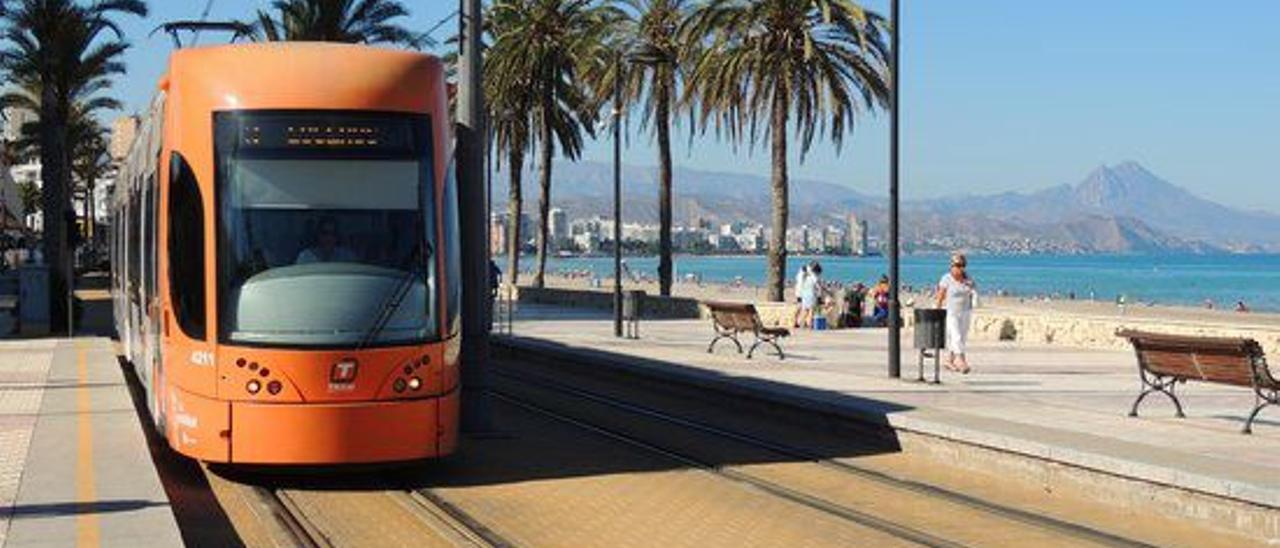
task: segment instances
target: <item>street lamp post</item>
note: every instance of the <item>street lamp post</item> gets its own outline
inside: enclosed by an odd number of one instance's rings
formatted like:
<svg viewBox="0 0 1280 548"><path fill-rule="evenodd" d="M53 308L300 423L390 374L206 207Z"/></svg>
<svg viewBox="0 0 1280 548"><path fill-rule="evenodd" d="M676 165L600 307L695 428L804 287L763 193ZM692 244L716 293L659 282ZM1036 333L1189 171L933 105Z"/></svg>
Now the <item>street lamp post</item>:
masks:
<svg viewBox="0 0 1280 548"><path fill-rule="evenodd" d="M888 368L888 376L895 378L901 377L901 370L900 334L901 330L899 279L900 271L899 257L900 253L899 214L899 158L900 70L899 63L900 51L901 21L899 11L899 0L892 0L890 17L891 25L891 53L890 64L891 86L890 150L889 259L890 296L888 322L888 351L889 355Z"/></svg>
<svg viewBox="0 0 1280 548"><path fill-rule="evenodd" d="M621 258L622 254L621 223L621 129L622 105L622 73L625 67L620 57L616 62L616 72L614 81L613 116L613 138L614 142L613 161L613 170L614 202L613 206L614 244L614 287L613 291L614 319L614 331L615 337L622 337L623 333L622 306Z"/></svg>

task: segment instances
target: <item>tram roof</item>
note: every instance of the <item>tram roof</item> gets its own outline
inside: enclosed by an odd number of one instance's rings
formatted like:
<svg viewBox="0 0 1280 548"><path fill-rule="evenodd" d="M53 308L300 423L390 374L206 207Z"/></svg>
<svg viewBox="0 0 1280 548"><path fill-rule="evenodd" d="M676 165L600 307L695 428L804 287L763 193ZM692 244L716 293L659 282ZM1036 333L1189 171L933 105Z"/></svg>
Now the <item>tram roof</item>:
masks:
<svg viewBox="0 0 1280 548"><path fill-rule="evenodd" d="M214 110L316 108L336 108L426 112L440 104L436 93L444 93L442 62L434 56L418 52L363 45L322 42L265 42L201 47L176 50L171 57L167 72L159 86L171 95L187 97L186 106Z"/></svg>

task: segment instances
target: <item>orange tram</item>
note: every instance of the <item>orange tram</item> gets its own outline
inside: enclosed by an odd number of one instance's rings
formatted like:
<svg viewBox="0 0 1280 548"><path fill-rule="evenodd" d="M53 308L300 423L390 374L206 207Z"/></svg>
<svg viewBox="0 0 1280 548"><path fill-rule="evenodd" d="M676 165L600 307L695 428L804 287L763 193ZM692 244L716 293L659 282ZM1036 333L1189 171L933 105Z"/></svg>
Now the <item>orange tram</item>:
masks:
<svg viewBox="0 0 1280 548"><path fill-rule="evenodd" d="M145 389L150 413L173 450L202 461L265 464L329 464L409 461L446 455L456 448L459 410L459 329L460 283L457 202L443 68L439 59L422 54L351 45L277 42L176 50L119 175L112 200L113 308L122 349Z"/></svg>

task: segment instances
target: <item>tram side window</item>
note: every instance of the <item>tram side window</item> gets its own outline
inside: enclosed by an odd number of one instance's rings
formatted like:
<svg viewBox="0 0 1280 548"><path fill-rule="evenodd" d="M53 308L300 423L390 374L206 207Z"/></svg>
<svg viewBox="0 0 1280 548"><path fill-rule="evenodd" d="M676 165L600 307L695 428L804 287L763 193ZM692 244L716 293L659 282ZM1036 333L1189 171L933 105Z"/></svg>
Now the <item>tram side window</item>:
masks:
<svg viewBox="0 0 1280 548"><path fill-rule="evenodd" d="M170 161L170 180L168 228L169 237L168 244L170 295L178 325L187 336L199 340L205 340L205 292L204 213L200 189L193 172L182 156L174 151Z"/></svg>
<svg viewBox="0 0 1280 548"><path fill-rule="evenodd" d="M446 170L445 180L443 217L444 231L445 286L446 290L446 337L455 336L460 329L459 318L461 306L461 285L460 229L458 225L458 197L454 162L450 161Z"/></svg>
<svg viewBox="0 0 1280 548"><path fill-rule="evenodd" d="M142 302L150 304L156 295L156 265L157 259L156 250L158 225L157 220L158 199L155 174L153 173L145 179L145 188L142 195L144 200L143 209L145 231L142 237L143 241L142 258L142 272L145 294Z"/></svg>
<svg viewBox="0 0 1280 548"><path fill-rule="evenodd" d="M128 289L131 302L136 306L140 306L140 297L139 288L140 280L139 276L141 263L140 246L140 225L139 196L136 190L130 192L129 207L128 236Z"/></svg>

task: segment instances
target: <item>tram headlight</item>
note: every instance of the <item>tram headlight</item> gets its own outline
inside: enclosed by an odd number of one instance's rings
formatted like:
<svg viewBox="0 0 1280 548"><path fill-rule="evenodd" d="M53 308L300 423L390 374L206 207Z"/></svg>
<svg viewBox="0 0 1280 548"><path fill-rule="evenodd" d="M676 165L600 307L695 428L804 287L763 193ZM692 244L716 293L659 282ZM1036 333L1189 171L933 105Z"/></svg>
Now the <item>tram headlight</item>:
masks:
<svg viewBox="0 0 1280 548"><path fill-rule="evenodd" d="M397 378L393 384L393 389L398 393L403 392L406 386L406 381L402 378Z"/></svg>
<svg viewBox="0 0 1280 548"><path fill-rule="evenodd" d="M409 379L408 383L408 387L412 390L417 390L421 388L422 382L420 378L415 376Z"/></svg>
<svg viewBox="0 0 1280 548"><path fill-rule="evenodd" d="M257 394L262 388L261 384L258 380L254 379L247 382L246 386L246 390L251 394Z"/></svg>
<svg viewBox="0 0 1280 548"><path fill-rule="evenodd" d="M282 383L277 380L273 380L268 383L267 388L268 394L275 395L281 392L282 388Z"/></svg>

